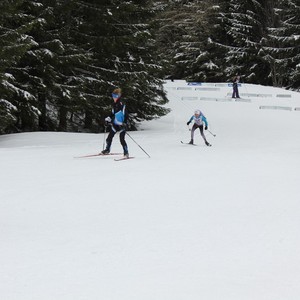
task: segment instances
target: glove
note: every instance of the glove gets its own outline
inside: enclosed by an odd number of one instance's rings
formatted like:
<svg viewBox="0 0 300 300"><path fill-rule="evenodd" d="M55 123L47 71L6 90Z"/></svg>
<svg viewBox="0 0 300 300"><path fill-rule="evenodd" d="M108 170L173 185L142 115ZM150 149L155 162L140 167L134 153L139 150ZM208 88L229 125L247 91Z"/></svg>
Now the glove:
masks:
<svg viewBox="0 0 300 300"><path fill-rule="evenodd" d="M205 130L209 129L207 128L209 127L205 126Z"/></svg>
<svg viewBox="0 0 300 300"><path fill-rule="evenodd" d="M188 121L187 124L188 125L192 122Z"/></svg>
<svg viewBox="0 0 300 300"><path fill-rule="evenodd" d="M111 122L111 118L109 116L105 118L105 120L108 124L109 123Z"/></svg>

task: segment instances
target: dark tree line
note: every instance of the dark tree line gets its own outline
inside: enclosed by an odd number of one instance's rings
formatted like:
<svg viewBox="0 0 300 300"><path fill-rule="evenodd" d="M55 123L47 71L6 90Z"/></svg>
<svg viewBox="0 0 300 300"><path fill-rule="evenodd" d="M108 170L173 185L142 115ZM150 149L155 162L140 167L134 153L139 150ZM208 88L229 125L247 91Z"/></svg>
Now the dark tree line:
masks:
<svg viewBox="0 0 300 300"><path fill-rule="evenodd" d="M107 114L111 103L110 94L113 88L121 86L130 114L130 126L133 130L140 121L157 118L169 112L164 106L167 102L162 84L165 78L184 79L191 81L228 81L236 74L240 74L245 82L300 89L300 0L228 0L170 0L156 1L134 0L130 1L110 0L1 0L0 5L0 133L40 130L81 131L98 132L102 130L104 118Z"/></svg>
<svg viewBox="0 0 300 300"><path fill-rule="evenodd" d="M300 0L264 0L260 1L254 0L231 0L227 1L217 0L189 0L179 1L166 0L158 2L163 8L158 20L160 27L157 38L164 59L169 62L167 71L169 76L173 78L202 81L228 81L236 74L240 74L246 82L256 83L299 89L300 53Z"/></svg>
<svg viewBox="0 0 300 300"><path fill-rule="evenodd" d="M116 87L122 87L123 95L127 100L130 113L129 125L132 129L140 120L150 120L166 114L168 110L162 106L167 102L162 86L163 71L156 54L152 22L154 10L149 1L89 0L20 0L14 1L7 0L1 1L0 32L1 38L0 63L0 133L33 130L90 131L101 131L104 119L110 108L111 101L110 93Z"/></svg>

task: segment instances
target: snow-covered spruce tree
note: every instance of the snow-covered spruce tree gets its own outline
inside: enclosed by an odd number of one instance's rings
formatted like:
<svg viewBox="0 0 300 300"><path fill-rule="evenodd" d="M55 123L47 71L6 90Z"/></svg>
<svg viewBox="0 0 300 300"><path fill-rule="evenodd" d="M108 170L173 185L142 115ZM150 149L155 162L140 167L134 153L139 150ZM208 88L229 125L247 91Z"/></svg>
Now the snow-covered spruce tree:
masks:
<svg viewBox="0 0 300 300"><path fill-rule="evenodd" d="M245 1L235 0L231 0L227 3L229 4L228 13L225 14L225 29L228 36L224 50L226 49L226 71L228 78L232 78L236 74L242 75L247 82L263 82L266 77L266 74L264 74L263 61L258 55L260 48L260 43L261 39L264 35L266 26L265 21L266 19L264 7L264 1L249 0Z"/></svg>
<svg viewBox="0 0 300 300"><path fill-rule="evenodd" d="M155 36L156 43L158 47L161 60L162 64L166 74L166 78L177 79L182 79L182 72L180 68L177 68L174 58L176 56L176 52L175 43L181 38L182 34L177 25L175 18L178 12L174 9L174 0L162 0L160 1L155 1L155 5L156 15L154 21L157 25L156 24L157 30Z"/></svg>
<svg viewBox="0 0 300 300"><path fill-rule="evenodd" d="M207 4L205 11L204 16L201 22L201 32L197 39L201 40L200 49L199 48L200 53L197 57L195 61L192 65L193 69L193 74L188 77L195 81L208 81L215 82L222 81L226 79L226 75L224 71L224 49L222 48L216 43L213 41L221 41L226 44L225 40L226 38L226 34L224 28L223 16L223 12L225 8L219 1L214 0L210 0Z"/></svg>
<svg viewBox="0 0 300 300"><path fill-rule="evenodd" d="M0 43L0 95L0 133L17 131L21 128L27 130L37 126L38 115L37 100L35 96L28 91L28 86L18 81L15 75L18 69L18 64L20 60L27 51L37 43L27 34L36 22L35 18L24 13L24 5L26 5L26 1L20 0L16 1L1 1L0 6L1 13L0 18L0 32L1 36Z"/></svg>
<svg viewBox="0 0 300 300"><path fill-rule="evenodd" d="M157 40L161 50L161 56L170 64L166 66L170 77L177 78L202 81L215 79L217 71L217 67L213 62L209 53L210 45L209 37L211 26L210 22L212 17L208 10L212 8L213 0L205 1L193 1L189 0L183 1L159 1L162 8L161 12L157 17L157 22L161 25L157 34Z"/></svg>
<svg viewBox="0 0 300 300"><path fill-rule="evenodd" d="M284 40L284 47L288 49L286 56L288 60L286 72L288 76L287 88L288 87L299 90L300 88L300 0L293 0L287 1L280 1L280 8L284 11L284 15L282 19L282 24L285 29L284 35L287 37Z"/></svg>
<svg viewBox="0 0 300 300"><path fill-rule="evenodd" d="M207 37L206 35L207 40L205 46L206 51L207 55L205 56L206 62L210 68L207 68L208 77L210 81L226 81L228 76L226 73L226 57L227 53L230 49L231 37L227 34L227 30L229 26L228 22L228 18L229 2L220 0L211 0L209 6L206 11Z"/></svg>
<svg viewBox="0 0 300 300"><path fill-rule="evenodd" d="M39 16L39 23L29 32L38 44L25 54L20 64L19 80L27 81L37 98L40 112L39 125L39 130L60 130L64 131L69 130L81 130L83 126L79 119L74 116L82 113L83 107L81 94L89 80L87 76L83 73L85 66L91 55L77 43L73 33L77 30L80 20L76 12L76 7L73 1L41 0L38 5L33 0L27 7L28 11Z"/></svg>
<svg viewBox="0 0 300 300"><path fill-rule="evenodd" d="M106 61L110 59L111 53L114 49L110 40L110 32L115 30L111 24L111 11L114 6L110 1L106 1L86 0L81 1L74 0L73 3L76 8L73 13L78 17L78 28L72 28L72 35L74 40L89 56L89 60L85 62L84 66L75 69L74 71L83 73L85 80L85 84L80 90L80 95L79 99L81 110L75 114L73 119L77 119L77 122L83 122L85 130L97 131L103 129L104 118L110 108L110 95L114 85L106 74L110 72L114 73L117 71L108 69L105 66Z"/></svg>
<svg viewBox="0 0 300 300"><path fill-rule="evenodd" d="M289 53L290 60L289 63L289 69L291 69L290 75L290 79L288 85L290 87L294 89L300 90L300 0L293 0L289 1L284 20L284 24L286 28L289 39L288 43L292 49Z"/></svg>
<svg viewBox="0 0 300 300"><path fill-rule="evenodd" d="M222 79L223 74L218 55L217 54L218 49L211 42L211 34L219 34L215 25L218 7L214 5L212 0L208 1L191 1L187 6L188 8L187 23L183 25L187 34L183 35L183 40L178 45L178 50L182 52L177 54L179 59L176 58L176 63L185 68L184 78L191 81L217 81Z"/></svg>
<svg viewBox="0 0 300 300"><path fill-rule="evenodd" d="M260 53L264 60L268 63L270 72L269 76L272 80L273 86L287 87L291 87L296 89L300 88L300 0L274 0L269 4L270 16L268 20L268 33L262 41L263 47L261 53Z"/></svg>
<svg viewBox="0 0 300 300"><path fill-rule="evenodd" d="M167 102L162 87L162 80L160 79L161 67L155 51L155 42L153 38L152 25L150 22L154 12L152 5L152 1L123 1L109 0L105 1L83 0L78 3L84 13L84 21L81 27L81 34L79 33L80 38L85 44L86 49L92 49L93 53L93 61L89 66L89 71L95 75L99 82L95 82L94 91L98 96L94 101L90 103L90 117L94 119L98 118L100 122L104 122L104 117L109 113L111 102L111 92L114 87L121 87L123 91L123 96L127 101L127 107L130 114L130 126L135 128L134 123L143 120L150 120L166 114L168 110L161 106Z"/></svg>

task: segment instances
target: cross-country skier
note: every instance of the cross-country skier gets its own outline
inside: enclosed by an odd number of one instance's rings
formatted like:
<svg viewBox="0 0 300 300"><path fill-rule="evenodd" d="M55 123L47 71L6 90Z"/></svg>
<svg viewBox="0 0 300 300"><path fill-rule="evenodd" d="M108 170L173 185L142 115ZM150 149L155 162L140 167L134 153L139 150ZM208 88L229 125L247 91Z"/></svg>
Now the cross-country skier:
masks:
<svg viewBox="0 0 300 300"><path fill-rule="evenodd" d="M104 154L108 154L110 151L111 146L114 135L118 132L120 132L119 136L120 138L120 142L123 148L124 156L128 158L129 157L128 148L125 140L126 128L127 117L126 108L125 104L122 102L121 97L121 90L122 89L118 88L113 90L112 97L114 102L112 106L112 111L111 115L105 118L106 123L112 126L111 127L111 128L108 136L106 140L106 148L100 153Z"/></svg>
<svg viewBox="0 0 300 300"><path fill-rule="evenodd" d="M193 120L194 122L194 123L191 130L191 140L189 143L189 144L193 144L194 142L194 133L197 128L199 128L200 132L201 135L204 140L206 145L209 146L211 146L211 144L207 141L203 131L203 122L205 124L205 128L204 129L207 130L208 128L208 124L207 120L203 114L198 108L197 110L195 110L194 114L189 120L187 123L188 126Z"/></svg>
<svg viewBox="0 0 300 300"><path fill-rule="evenodd" d="M233 89L232 98L240 98L238 88L238 84L240 80L240 76L236 75L233 79Z"/></svg>

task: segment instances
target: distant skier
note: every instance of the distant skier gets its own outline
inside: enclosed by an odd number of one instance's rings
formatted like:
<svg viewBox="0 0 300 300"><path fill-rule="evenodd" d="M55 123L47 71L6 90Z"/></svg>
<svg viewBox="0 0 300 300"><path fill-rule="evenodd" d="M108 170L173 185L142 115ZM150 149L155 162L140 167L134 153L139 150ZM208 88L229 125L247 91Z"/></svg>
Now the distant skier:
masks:
<svg viewBox="0 0 300 300"><path fill-rule="evenodd" d="M191 140L189 143L189 144L193 144L194 142L194 134L195 130L199 128L200 132L201 135L204 140L206 145L209 146L211 146L211 144L207 141L203 131L203 122L205 124L205 128L204 129L207 130L208 128L208 124L207 120L203 114L200 110L195 110L194 114L189 120L187 123L188 126L193 120L194 122L194 123L191 130Z"/></svg>
<svg viewBox="0 0 300 300"><path fill-rule="evenodd" d="M238 88L238 84L240 80L240 75L239 77L238 75L234 77L233 80L233 89L232 98L240 98Z"/></svg>
<svg viewBox="0 0 300 300"><path fill-rule="evenodd" d="M121 101L121 90L122 89L118 88L113 90L112 97L114 102L112 106L112 111L111 115L105 118L106 123L112 126L111 127L111 128L108 136L106 140L106 148L100 153L105 154L111 153L110 152L110 150L113 138L116 133L119 132L120 142L123 148L124 156L128 158L129 156L127 144L125 140L126 129L126 125L127 117L126 108L125 104Z"/></svg>

